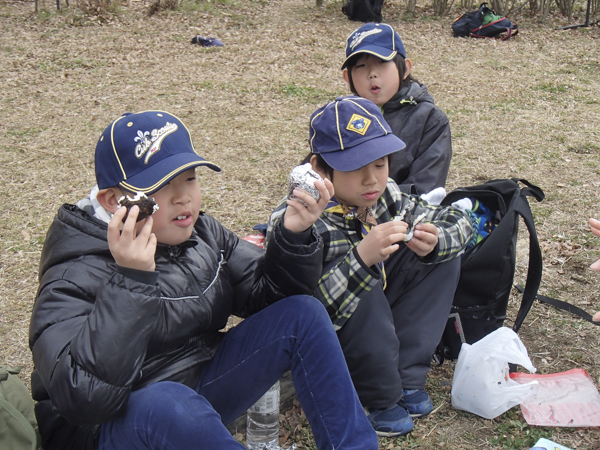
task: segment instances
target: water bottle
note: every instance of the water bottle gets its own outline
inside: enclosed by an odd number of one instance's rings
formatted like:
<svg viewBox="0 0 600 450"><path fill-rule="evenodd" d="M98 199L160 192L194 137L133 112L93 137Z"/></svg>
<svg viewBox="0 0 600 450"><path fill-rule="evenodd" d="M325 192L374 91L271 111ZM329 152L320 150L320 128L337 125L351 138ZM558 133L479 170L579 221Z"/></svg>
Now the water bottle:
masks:
<svg viewBox="0 0 600 450"><path fill-rule="evenodd" d="M280 449L278 444L279 436L279 416L280 394L280 384L278 380L247 412L246 443L247 448L251 450L276 450Z"/></svg>

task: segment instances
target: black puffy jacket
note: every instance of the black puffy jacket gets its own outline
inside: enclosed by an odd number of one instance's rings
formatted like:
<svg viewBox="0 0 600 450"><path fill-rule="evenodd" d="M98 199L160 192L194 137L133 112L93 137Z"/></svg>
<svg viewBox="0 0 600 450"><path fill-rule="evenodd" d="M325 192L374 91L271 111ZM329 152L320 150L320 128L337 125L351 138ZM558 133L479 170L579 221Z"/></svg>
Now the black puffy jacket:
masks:
<svg viewBox="0 0 600 450"><path fill-rule="evenodd" d="M191 238L178 246L157 246L156 259L157 283L147 283L147 272L125 274L115 264L106 242L107 225L73 205L64 205L59 211L47 234L40 265L40 284L30 323L30 344L35 368L32 377L32 392L36 403L36 413L45 449L74 449L95 448L98 425L118 416L126 406L130 392L157 381L170 380L193 386L197 383L200 364L214 356L230 314L246 317L283 297L313 292L321 272L322 244L320 237L314 232L308 245L292 245L279 229L267 251L238 238L212 217L201 213Z"/></svg>
<svg viewBox="0 0 600 450"><path fill-rule="evenodd" d="M450 126L448 118L444 112L434 104L433 99L425 86L413 81L409 86L401 88L382 108L384 117L390 126L394 134L405 142L407 148L391 155L390 162L390 176L401 188L403 192L421 195L429 192L438 187L445 187L452 155L452 150Z"/></svg>

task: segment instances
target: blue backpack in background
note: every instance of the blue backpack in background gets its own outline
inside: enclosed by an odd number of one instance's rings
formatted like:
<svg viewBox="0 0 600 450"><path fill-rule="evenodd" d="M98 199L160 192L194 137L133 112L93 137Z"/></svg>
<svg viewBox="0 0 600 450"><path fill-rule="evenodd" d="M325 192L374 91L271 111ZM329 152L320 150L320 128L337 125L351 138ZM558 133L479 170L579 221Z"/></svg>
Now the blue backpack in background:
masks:
<svg viewBox="0 0 600 450"><path fill-rule="evenodd" d="M452 25L453 37L467 37L490 38L506 40L518 33L518 25L503 16L498 15L486 5L488 3L482 3L477 11L469 12L464 14L456 19Z"/></svg>

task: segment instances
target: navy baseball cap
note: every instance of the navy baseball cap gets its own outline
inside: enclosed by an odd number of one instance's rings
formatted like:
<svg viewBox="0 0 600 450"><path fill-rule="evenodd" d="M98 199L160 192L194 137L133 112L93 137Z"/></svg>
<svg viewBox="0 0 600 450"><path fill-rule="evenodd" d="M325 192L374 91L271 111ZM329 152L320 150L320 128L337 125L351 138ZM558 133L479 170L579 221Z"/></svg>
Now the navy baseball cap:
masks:
<svg viewBox="0 0 600 450"><path fill-rule="evenodd" d="M392 133L391 128L384 119L378 106L369 100L358 96L348 96L337 98L320 108L311 115L309 131L309 143L312 153L321 155L325 162L335 170L346 172L357 170L385 156L405 148L405 143Z"/></svg>
<svg viewBox="0 0 600 450"><path fill-rule="evenodd" d="M357 54L362 53L371 54L385 61L391 61L398 53L406 59L406 54L404 46L399 35L390 25L377 23L367 23L356 30L347 38L345 54L346 58L342 66L342 70L346 67L351 57Z"/></svg>
<svg viewBox="0 0 600 450"><path fill-rule="evenodd" d="M141 192L145 194L152 194L181 173L195 166L206 166L217 172L222 171L217 165L196 154L189 131L178 118L166 112L158 111L148 111L134 114L125 113L106 128L97 143L95 154L95 172L99 190L119 186L131 192Z"/></svg>

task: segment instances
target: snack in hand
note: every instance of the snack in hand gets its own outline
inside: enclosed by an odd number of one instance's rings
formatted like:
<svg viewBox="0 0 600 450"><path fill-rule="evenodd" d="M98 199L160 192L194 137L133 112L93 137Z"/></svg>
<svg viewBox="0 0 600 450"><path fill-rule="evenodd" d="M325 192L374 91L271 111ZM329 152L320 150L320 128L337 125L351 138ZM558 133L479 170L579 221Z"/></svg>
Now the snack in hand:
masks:
<svg viewBox="0 0 600 450"><path fill-rule="evenodd" d="M406 236L403 242L407 242L411 240L413 236L414 232L414 227L420 222L421 222L426 215L427 214L423 213L417 216L408 211L408 207L399 215L394 217L394 221L398 220L403 221L407 224L407 231Z"/></svg>
<svg viewBox="0 0 600 450"><path fill-rule="evenodd" d="M135 205L139 206L139 213L136 222L138 222L155 213L160 207L155 203L154 198L148 198L145 194L141 192L137 192L133 198L126 196L122 196L118 201L119 205L127 207L127 212L122 221L125 222L128 216L130 209Z"/></svg>
<svg viewBox="0 0 600 450"><path fill-rule="evenodd" d="M293 192L295 188L300 188L317 200L320 198L320 194L318 190L314 185L315 181L322 180L319 174L314 171L309 163L307 163L296 167L291 171L290 176L288 196L291 199L295 199L307 206L306 203L294 196Z"/></svg>

